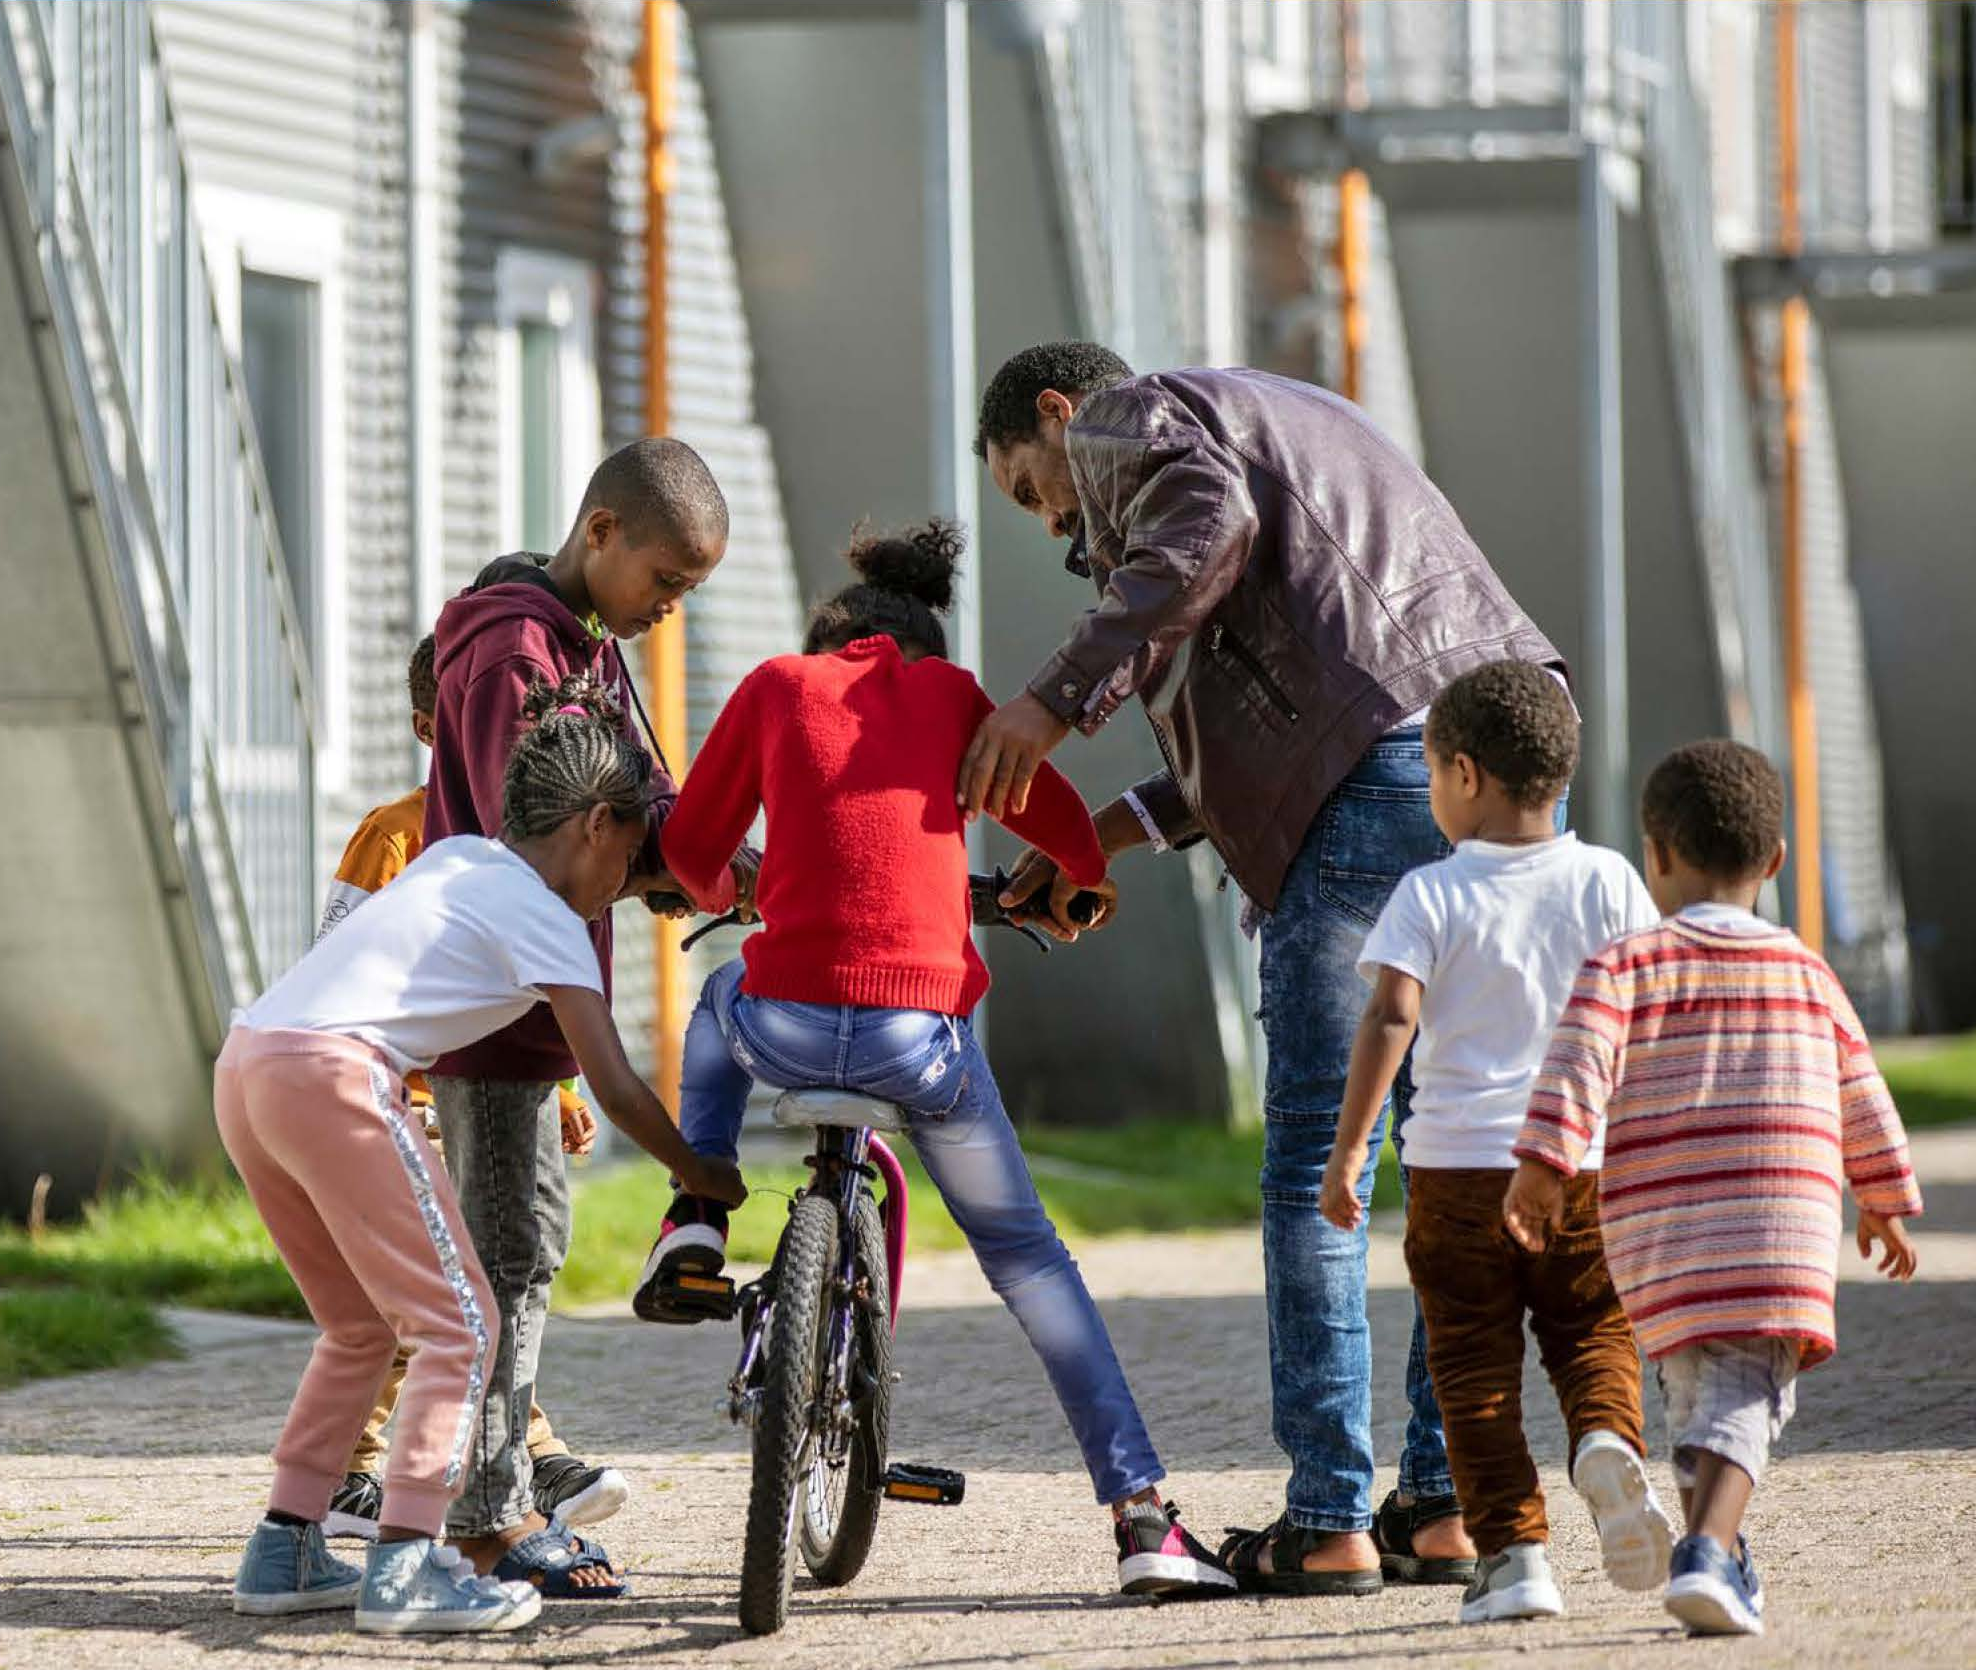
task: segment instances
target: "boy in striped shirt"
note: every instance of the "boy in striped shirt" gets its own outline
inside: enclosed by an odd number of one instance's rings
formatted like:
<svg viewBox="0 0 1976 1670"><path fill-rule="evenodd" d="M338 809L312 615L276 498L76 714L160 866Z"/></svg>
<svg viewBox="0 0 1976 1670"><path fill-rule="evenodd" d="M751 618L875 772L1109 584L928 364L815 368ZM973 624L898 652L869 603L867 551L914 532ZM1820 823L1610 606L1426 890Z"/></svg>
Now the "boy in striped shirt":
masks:
<svg viewBox="0 0 1976 1670"><path fill-rule="evenodd" d="M1667 921L1622 939L1587 961L1556 1030L1516 1150L1520 1163L1502 1206L1507 1229L1525 1247L1543 1246L1585 1151L1606 1127L1599 1201L1607 1258L1618 1293L1662 1385L1688 1533L1674 1550L1665 1605L1694 1632L1761 1634L1762 1589L1740 1530L1747 1502L1794 1404L1796 1373L1831 1356L1842 1195L1849 1185L1859 1205L1857 1247L1896 1280L1912 1276L1917 1256L1900 1220L1922 1210L1902 1126L1857 1017L1828 965L1791 933L1753 914L1760 888L1783 864L1783 782L1763 754L1719 739L1682 747L1657 765L1643 793L1647 881Z"/></svg>

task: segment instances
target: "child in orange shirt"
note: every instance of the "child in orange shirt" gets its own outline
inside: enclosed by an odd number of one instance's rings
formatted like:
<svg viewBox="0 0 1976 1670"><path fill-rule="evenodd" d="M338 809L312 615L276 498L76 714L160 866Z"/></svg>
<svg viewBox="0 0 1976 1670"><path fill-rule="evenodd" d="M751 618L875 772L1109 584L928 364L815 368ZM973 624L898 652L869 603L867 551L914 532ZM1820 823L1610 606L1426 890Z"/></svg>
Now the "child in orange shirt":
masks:
<svg viewBox="0 0 1976 1670"><path fill-rule="evenodd" d="M329 887L317 936L321 940L407 867L422 851L426 790L423 783L402 797L371 810L351 835ZM537 1403L532 1403L526 1441L535 1464L534 1492L539 1512L574 1526L595 1523L618 1511L628 1496L628 1486L616 1469L590 1466L572 1456ZM408 1356L400 1351L351 1456L344 1481L333 1495L325 1524L326 1536L376 1537L387 1444L383 1430L397 1404ZM413 734L427 748L433 743L436 698L435 640L429 633L413 650L407 674ZM564 1152L579 1156L591 1152L597 1133L596 1118L572 1082L560 1088ZM406 1078L410 1102L423 1121L428 1138L437 1146L438 1134L430 1093L422 1073Z"/></svg>

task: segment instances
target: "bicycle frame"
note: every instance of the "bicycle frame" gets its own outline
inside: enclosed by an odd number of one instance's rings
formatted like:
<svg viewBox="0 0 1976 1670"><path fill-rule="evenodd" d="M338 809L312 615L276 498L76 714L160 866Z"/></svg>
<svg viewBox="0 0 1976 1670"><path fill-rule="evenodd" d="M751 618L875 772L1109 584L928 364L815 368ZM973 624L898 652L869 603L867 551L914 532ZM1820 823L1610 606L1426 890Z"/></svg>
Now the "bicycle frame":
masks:
<svg viewBox="0 0 1976 1670"><path fill-rule="evenodd" d="M818 1405L835 1416L847 1409L854 1327L857 1246L855 1228L858 1203L876 1177L886 1184L884 1217L889 1296L888 1330L896 1332L908 1213L908 1190L902 1166L884 1140L866 1127L818 1127L816 1149L810 1160L813 1192L829 1191L834 1199L839 1223L838 1256L827 1365L818 1393ZM776 1305L771 1270L742 1291L743 1304L752 1292L760 1301L747 1309L741 1355L730 1381L727 1414L739 1424L752 1427L754 1418L750 1382L761 1355Z"/></svg>

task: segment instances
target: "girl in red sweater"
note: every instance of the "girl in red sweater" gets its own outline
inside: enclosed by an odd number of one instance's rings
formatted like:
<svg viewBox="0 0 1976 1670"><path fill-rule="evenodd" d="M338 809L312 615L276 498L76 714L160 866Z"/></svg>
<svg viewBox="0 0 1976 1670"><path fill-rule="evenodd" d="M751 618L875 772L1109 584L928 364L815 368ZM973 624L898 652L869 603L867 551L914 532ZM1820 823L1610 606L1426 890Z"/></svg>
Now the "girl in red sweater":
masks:
<svg viewBox="0 0 1976 1670"><path fill-rule="evenodd" d="M917 1153L988 1277L1040 1353L1101 1500L1113 1508L1122 1588L1131 1593L1234 1589L1233 1579L1182 1528L1155 1488L1164 1475L1092 1297L1039 1200L989 1067L967 1018L990 982L971 938L964 823L952 785L972 735L994 704L971 674L948 661L940 615L950 607L961 532L936 521L901 536L861 539L847 555L861 580L813 612L803 653L769 660L740 684L710 733L661 835L667 868L704 911L733 905L732 859L759 811L767 810L767 836L755 901L764 926L706 985L687 1034L681 1092L681 1129L696 1154L734 1159L751 1084L843 1087L903 1106ZM1046 764L1008 827L1085 887L1100 884L1107 869L1087 809L1071 785ZM683 1270L712 1274L724 1265L727 1213L720 1204L683 1192L675 1197L641 1282L641 1299Z"/></svg>

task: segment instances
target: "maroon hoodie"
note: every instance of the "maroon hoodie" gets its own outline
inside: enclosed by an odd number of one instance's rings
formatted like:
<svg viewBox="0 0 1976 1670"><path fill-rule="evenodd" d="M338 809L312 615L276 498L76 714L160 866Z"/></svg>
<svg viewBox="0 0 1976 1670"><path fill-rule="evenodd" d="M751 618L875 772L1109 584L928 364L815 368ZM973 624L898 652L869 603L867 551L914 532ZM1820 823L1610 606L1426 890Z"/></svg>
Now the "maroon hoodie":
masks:
<svg viewBox="0 0 1976 1670"><path fill-rule="evenodd" d="M500 835L504 776L513 745L524 728L522 705L533 681L555 684L574 673L589 672L618 693L626 709L625 733L642 746L631 715L626 665L614 640L594 638L549 582L541 558L523 554L499 559L442 609L435 632L438 699L424 826L424 844L461 834ZM433 1075L546 1084L574 1076L578 1069L546 1001L507 1028L436 1062ZM635 868L648 873L661 868L658 829L678 794L666 770L655 767L652 779L652 828ZM590 925L607 1000L611 991L612 931L609 911Z"/></svg>

